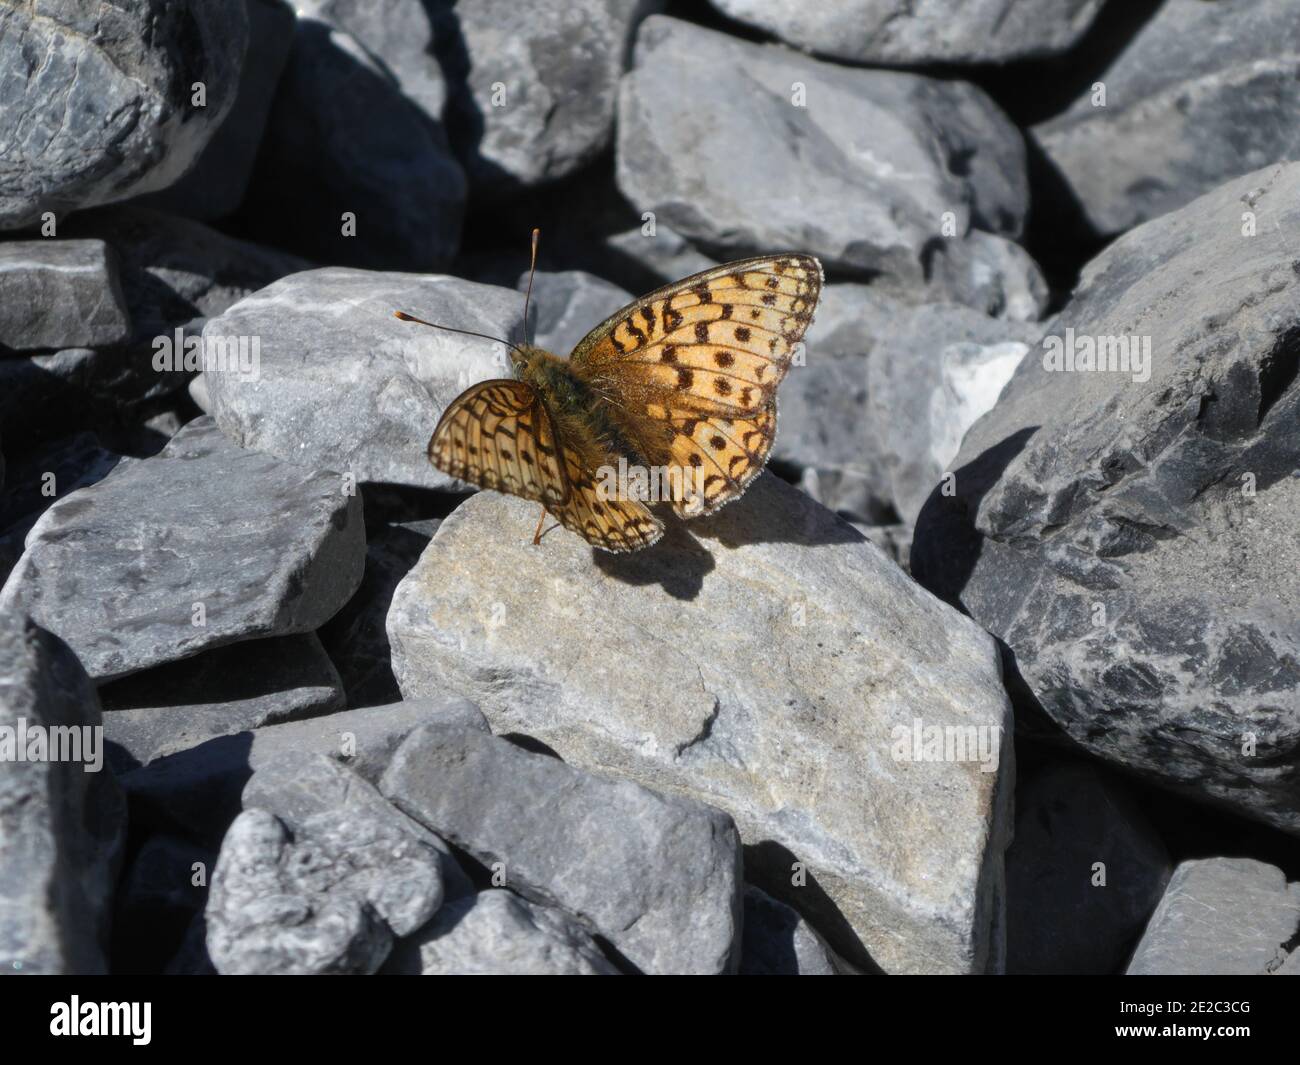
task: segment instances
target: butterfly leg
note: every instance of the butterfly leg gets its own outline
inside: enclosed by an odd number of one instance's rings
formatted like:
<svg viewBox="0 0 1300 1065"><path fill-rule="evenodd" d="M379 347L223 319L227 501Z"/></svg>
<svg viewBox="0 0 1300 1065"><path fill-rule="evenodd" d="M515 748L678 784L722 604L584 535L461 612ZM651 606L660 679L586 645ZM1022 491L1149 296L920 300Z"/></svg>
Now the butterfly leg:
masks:
<svg viewBox="0 0 1300 1065"><path fill-rule="evenodd" d="M542 528L547 512L545 506L543 505L535 531L533 542L534 546L540 545L540 541Z"/></svg>

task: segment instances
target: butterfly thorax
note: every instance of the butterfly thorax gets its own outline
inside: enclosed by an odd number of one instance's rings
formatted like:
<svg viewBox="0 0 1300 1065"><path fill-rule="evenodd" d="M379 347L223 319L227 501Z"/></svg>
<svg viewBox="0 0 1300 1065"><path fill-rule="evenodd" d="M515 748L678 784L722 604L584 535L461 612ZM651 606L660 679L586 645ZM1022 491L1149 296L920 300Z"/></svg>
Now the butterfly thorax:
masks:
<svg viewBox="0 0 1300 1065"><path fill-rule="evenodd" d="M598 449L606 455L624 455L634 462L638 459L638 451L618 422L616 413L605 399L564 359L538 347L526 345L515 362L516 376L533 387L541 396L552 418L563 435L583 441L591 448Z"/></svg>

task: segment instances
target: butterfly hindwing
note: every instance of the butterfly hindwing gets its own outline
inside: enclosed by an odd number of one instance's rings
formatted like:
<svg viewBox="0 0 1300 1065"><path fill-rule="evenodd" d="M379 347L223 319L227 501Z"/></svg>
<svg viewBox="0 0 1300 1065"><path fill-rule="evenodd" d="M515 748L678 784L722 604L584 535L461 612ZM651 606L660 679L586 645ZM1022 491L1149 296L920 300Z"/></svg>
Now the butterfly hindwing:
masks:
<svg viewBox="0 0 1300 1065"><path fill-rule="evenodd" d="M671 413L669 419L674 431L668 454L662 458L662 465L685 471L689 476L675 485L670 501L677 516L691 518L709 514L741 495L752 480L761 472L773 445L777 422L776 405L774 401L755 415L741 418L705 417Z"/></svg>
<svg viewBox="0 0 1300 1065"><path fill-rule="evenodd" d="M593 546L612 552L627 552L650 546L663 535L663 525L641 501L635 499L601 498L596 478L599 471L590 469L576 448L564 445L566 479L570 487L570 497L561 505L547 505L549 509L564 526L582 536Z"/></svg>
<svg viewBox="0 0 1300 1065"><path fill-rule="evenodd" d="M823 271L815 257L790 254L742 260L718 266L652 292L603 321L574 349L569 362L602 395L609 397L632 419L652 416L651 409L670 409L699 415L752 416L769 407L811 319L820 295Z"/></svg>
<svg viewBox="0 0 1300 1065"><path fill-rule="evenodd" d="M428 458L438 468L462 481L540 502L551 508L568 500L570 491L560 459L560 448L553 423L538 393L527 382L495 378L470 387L452 402L442 416L428 445Z"/></svg>

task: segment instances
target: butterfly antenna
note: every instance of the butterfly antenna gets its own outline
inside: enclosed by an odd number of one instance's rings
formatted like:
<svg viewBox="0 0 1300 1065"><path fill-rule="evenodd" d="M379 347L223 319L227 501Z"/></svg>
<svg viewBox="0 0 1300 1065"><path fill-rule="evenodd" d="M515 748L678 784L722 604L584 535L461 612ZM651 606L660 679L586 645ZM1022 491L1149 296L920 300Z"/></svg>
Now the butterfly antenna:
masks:
<svg viewBox="0 0 1300 1065"><path fill-rule="evenodd" d="M531 236L531 256L529 276L526 293L524 308L524 330L526 343L532 344L528 334L528 314L533 284L540 234L540 228L533 228Z"/></svg>
<svg viewBox="0 0 1300 1065"><path fill-rule="evenodd" d="M394 317L400 320L424 325L436 329L480 338L500 343L518 352L521 356L525 355L523 349L518 345L510 341L479 332L456 328L429 322L401 311L394 311Z"/></svg>

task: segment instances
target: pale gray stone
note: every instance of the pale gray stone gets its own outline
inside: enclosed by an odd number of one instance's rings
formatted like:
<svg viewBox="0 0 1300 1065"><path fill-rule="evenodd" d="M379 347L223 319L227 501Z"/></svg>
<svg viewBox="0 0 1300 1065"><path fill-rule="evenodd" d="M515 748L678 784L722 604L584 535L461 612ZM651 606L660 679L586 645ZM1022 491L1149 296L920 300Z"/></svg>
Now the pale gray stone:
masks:
<svg viewBox="0 0 1300 1065"><path fill-rule="evenodd" d="M395 676L407 697L454 691L475 699L498 732L533 736L576 766L622 775L659 791L693 797L731 813L747 843L746 878L807 914L849 962L900 972L983 971L998 964L1003 851L1010 836L1010 713L993 641L981 629L929 595L849 525L767 473L718 514L671 531L657 547L626 556L605 556L560 527L532 546L533 505L495 493L478 493L448 517L394 596L388 624ZM951 748L953 761L925 760L910 738L918 725L984 743L984 750ZM792 862L806 869L808 889L792 885Z"/></svg>
<svg viewBox="0 0 1300 1065"><path fill-rule="evenodd" d="M955 496L932 495L917 521L911 568L920 582L961 607L1009 646L1017 684L1071 737L1091 751L1160 783L1209 798L1294 833L1300 831L1295 774L1300 758L1300 628L1293 604L1300 599L1300 551L1293 518L1300 506L1300 386L1300 284L1291 235L1300 225L1300 165L1288 164L1243 177L1118 239L1085 268L1074 298L1019 367L993 409L971 428L953 462ZM1259 214L1258 236L1242 237L1239 218L1245 209Z"/></svg>
<svg viewBox="0 0 1300 1065"><path fill-rule="evenodd" d="M648 275L652 280L646 291L659 285L672 283L718 265L717 261L696 249L680 234L665 224L660 224L656 221L653 234L645 232L644 225L617 233L606 239L607 257L612 261L606 268L609 275L622 283L621 276L639 277ZM627 260L626 264L620 264L619 259Z"/></svg>
<svg viewBox="0 0 1300 1065"><path fill-rule="evenodd" d="M1182 862L1176 869L1128 967L1127 975L1172 975L1227 976L1262 975L1280 969L1287 960L1287 947L1300 933L1300 884L1289 884L1280 868L1246 858L1214 858Z"/></svg>
<svg viewBox="0 0 1300 1065"><path fill-rule="evenodd" d="M37 240L0 243L0 357L6 348L21 351L110 345L127 339L132 328L113 253L101 240Z"/></svg>
<svg viewBox="0 0 1300 1065"><path fill-rule="evenodd" d="M154 458L122 462L108 478L55 502L28 533L25 552L0 593L0 608L22 608L71 645L90 674L101 682L242 640L312 631L340 609L361 581L365 550L360 498L347 492L340 475L319 469L309 472L230 443L206 417L191 423Z"/></svg>
<svg viewBox="0 0 1300 1065"><path fill-rule="evenodd" d="M615 173L621 190L636 206L722 259L761 251L796 250L818 255L829 269L884 275L904 289L925 287L930 272L925 262L949 221L953 233L945 254L962 260L972 255L962 239L973 226L1013 235L1020 233L1029 201L1021 134L980 90L963 82L935 80L908 73L840 68L773 45L755 45L670 18L653 15L638 33L634 67L621 84Z"/></svg>
<svg viewBox="0 0 1300 1065"><path fill-rule="evenodd" d="M66 3L6 4L0 11L0 113L5 114L7 133L0 161L0 229L21 228L38 221L47 210L60 216L78 208L117 201L171 185L193 164L232 108L249 35L244 0L213 0L197 5L177 0L156 0L147 4ZM196 82L205 86L204 107L192 106Z"/></svg>
<svg viewBox="0 0 1300 1065"><path fill-rule="evenodd" d="M574 270L554 273L540 272L534 278L532 297L530 332L532 342L538 346L564 357L594 328L606 318L632 302L632 294L600 278L581 271ZM517 287L523 292L527 286L526 271Z"/></svg>
<svg viewBox="0 0 1300 1065"><path fill-rule="evenodd" d="M616 975L620 972L601 952L589 934L573 919L557 909L536 905L505 890L491 889L445 904L427 927L395 947L382 972L392 974L455 975Z"/></svg>
<svg viewBox="0 0 1300 1065"><path fill-rule="evenodd" d="M1300 144L1294 117L1300 107L1300 9L1290 0L1168 0L1095 81L1105 88L1104 107L1096 102L1096 89L1091 89L1066 112L1034 128L1033 135L1081 205L1088 222L1101 234L1113 234L1181 207L1231 179L1276 162L1296 159Z"/></svg>
<svg viewBox="0 0 1300 1065"><path fill-rule="evenodd" d="M92 975L106 972L109 924L114 887L124 848L126 807L119 787L104 763L102 743L93 736L100 723L100 708L89 678L66 645L17 612L0 609L0 795L0 965L10 973ZM33 736L46 740L33 747Z"/></svg>
<svg viewBox="0 0 1300 1065"><path fill-rule="evenodd" d="M1102 6L1103 0L1034 0L1033 4L1010 0L924 0L920 3L901 3L897 0L849 0L836 3L810 3L805 0L710 0L725 15L768 31L794 46L848 61L885 64L964 63L997 63L1061 53L1072 47L1087 29Z"/></svg>
<svg viewBox="0 0 1300 1065"><path fill-rule="evenodd" d="M293 463L310 464L353 474L358 482L373 481L446 489L458 483L428 463L427 443L445 406L469 385L487 378L512 376L504 345L394 319L393 311L401 310L428 321L517 342L522 341L522 298L512 290L442 276L373 273L345 268L329 268L286 277L239 303L206 325L204 338L254 336L260 338L260 376L253 382L221 371L204 373L215 420L234 441Z"/></svg>
<svg viewBox="0 0 1300 1065"><path fill-rule="evenodd" d="M645 973L711 974L734 971L739 959L741 924L741 860L739 838L732 820L720 811L688 799L663 796L631 782L597 776L471 728L425 725L412 732L397 750L380 783L381 791L404 812L504 876L506 885L543 904L561 907L607 941Z"/></svg>
<svg viewBox="0 0 1300 1065"><path fill-rule="evenodd" d="M340 677L314 633L231 644L190 658L144 671L103 686L99 691L104 710L105 739L116 748L111 756L119 773L216 737L297 719L327 714L344 709L345 703Z"/></svg>

